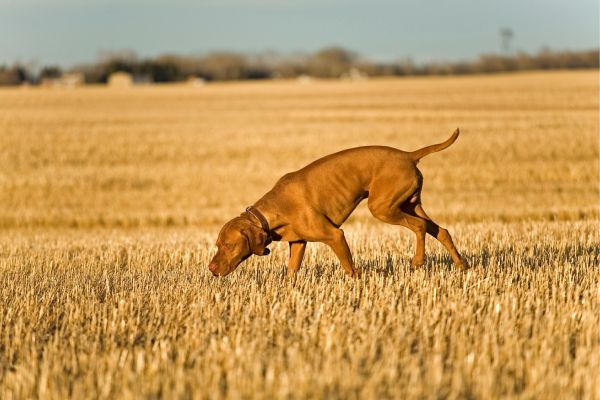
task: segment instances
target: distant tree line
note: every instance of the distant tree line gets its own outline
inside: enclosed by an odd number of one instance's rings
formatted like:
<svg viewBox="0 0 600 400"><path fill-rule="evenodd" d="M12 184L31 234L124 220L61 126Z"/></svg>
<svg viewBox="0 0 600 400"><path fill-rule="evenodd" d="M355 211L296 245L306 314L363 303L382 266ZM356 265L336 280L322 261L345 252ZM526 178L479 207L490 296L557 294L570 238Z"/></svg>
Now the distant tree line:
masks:
<svg viewBox="0 0 600 400"><path fill-rule="evenodd" d="M373 62L354 52L338 47L330 47L311 54L281 55L274 53L267 53L256 55L247 55L231 52L218 52L196 56L164 55L154 58L140 59L131 51L110 52L103 54L97 62L73 67L68 71L84 73L86 83L105 83L113 72L122 71L145 77L152 82L171 82L182 81L192 76L211 81L227 80L290 78L304 75L319 78L338 78L350 72L371 76L451 75L528 70L599 68L599 50L579 51L553 51L546 48L533 55L522 52L509 55L491 54L484 54L472 61L456 62L433 62L422 64L417 64L408 59L391 62ZM44 66L36 73L23 65L16 64L12 66L0 66L0 85L14 85L28 82L34 84L47 79L56 79L64 73L59 66Z"/></svg>

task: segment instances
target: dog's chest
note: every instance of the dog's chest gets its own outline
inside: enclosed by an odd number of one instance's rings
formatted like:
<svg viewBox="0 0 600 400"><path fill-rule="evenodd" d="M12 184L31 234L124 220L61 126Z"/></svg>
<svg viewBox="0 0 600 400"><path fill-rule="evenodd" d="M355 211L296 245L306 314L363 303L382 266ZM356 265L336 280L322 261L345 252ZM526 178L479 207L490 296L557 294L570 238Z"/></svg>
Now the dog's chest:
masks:
<svg viewBox="0 0 600 400"><path fill-rule="evenodd" d="M273 236L274 240L282 241L286 241L290 242L304 240L300 236L293 231L289 226L283 226L278 228L277 227L274 231L274 235Z"/></svg>

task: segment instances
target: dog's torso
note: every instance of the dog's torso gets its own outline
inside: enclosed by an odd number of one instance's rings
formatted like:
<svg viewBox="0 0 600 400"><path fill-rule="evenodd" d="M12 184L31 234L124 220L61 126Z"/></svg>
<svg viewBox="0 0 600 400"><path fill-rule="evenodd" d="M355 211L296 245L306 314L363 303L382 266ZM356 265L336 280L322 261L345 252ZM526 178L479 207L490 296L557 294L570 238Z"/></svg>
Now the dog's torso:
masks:
<svg viewBox="0 0 600 400"><path fill-rule="evenodd" d="M265 196L255 204L259 207L264 204L266 209L275 210L277 223L273 228L276 240L311 240L298 232L311 231L310 224L319 223L314 219L317 214L339 228L363 199L369 197L369 192L374 184L381 190L385 190L387 186L392 194L400 187L415 184L419 179L420 174L416 168L415 163L406 152L394 148L381 146L366 146L349 149L326 156L313 162L301 169L284 175Z"/></svg>

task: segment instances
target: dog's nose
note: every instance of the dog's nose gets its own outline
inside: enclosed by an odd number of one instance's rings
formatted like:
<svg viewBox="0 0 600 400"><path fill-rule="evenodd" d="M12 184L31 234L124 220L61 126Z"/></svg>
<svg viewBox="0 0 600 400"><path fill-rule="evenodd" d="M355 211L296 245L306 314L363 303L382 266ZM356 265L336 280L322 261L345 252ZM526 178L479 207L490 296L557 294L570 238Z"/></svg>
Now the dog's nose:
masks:
<svg viewBox="0 0 600 400"><path fill-rule="evenodd" d="M215 263L213 262L209 264L208 269L215 275L216 273L216 269L217 271L218 265Z"/></svg>

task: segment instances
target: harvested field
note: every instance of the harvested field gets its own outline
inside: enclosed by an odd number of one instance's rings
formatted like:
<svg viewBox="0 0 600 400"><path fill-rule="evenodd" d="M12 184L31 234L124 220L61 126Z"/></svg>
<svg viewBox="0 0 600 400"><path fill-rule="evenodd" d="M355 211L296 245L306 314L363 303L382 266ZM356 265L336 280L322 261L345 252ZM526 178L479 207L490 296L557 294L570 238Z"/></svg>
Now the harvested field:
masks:
<svg viewBox="0 0 600 400"><path fill-rule="evenodd" d="M0 398L479 398L600 398L600 284L598 71L507 74L491 76L383 79L356 82L316 81L304 85L294 81L209 84L199 88L173 84L115 89L88 87L73 89L25 88L0 91ZM451 148L423 159L419 165L424 175L423 204L429 215L448 229L473 269L456 272L442 246L429 236L425 268L410 269L415 240L411 231L377 222L362 205L344 227L362 279L347 279L330 249L320 244L309 244L304 265L294 280L284 279L288 245L275 243L271 257L253 257L227 278L214 279L206 268L219 227L267 191L279 177L337 149L369 144L382 144L409 150L445 140L458 125L462 135Z"/></svg>

